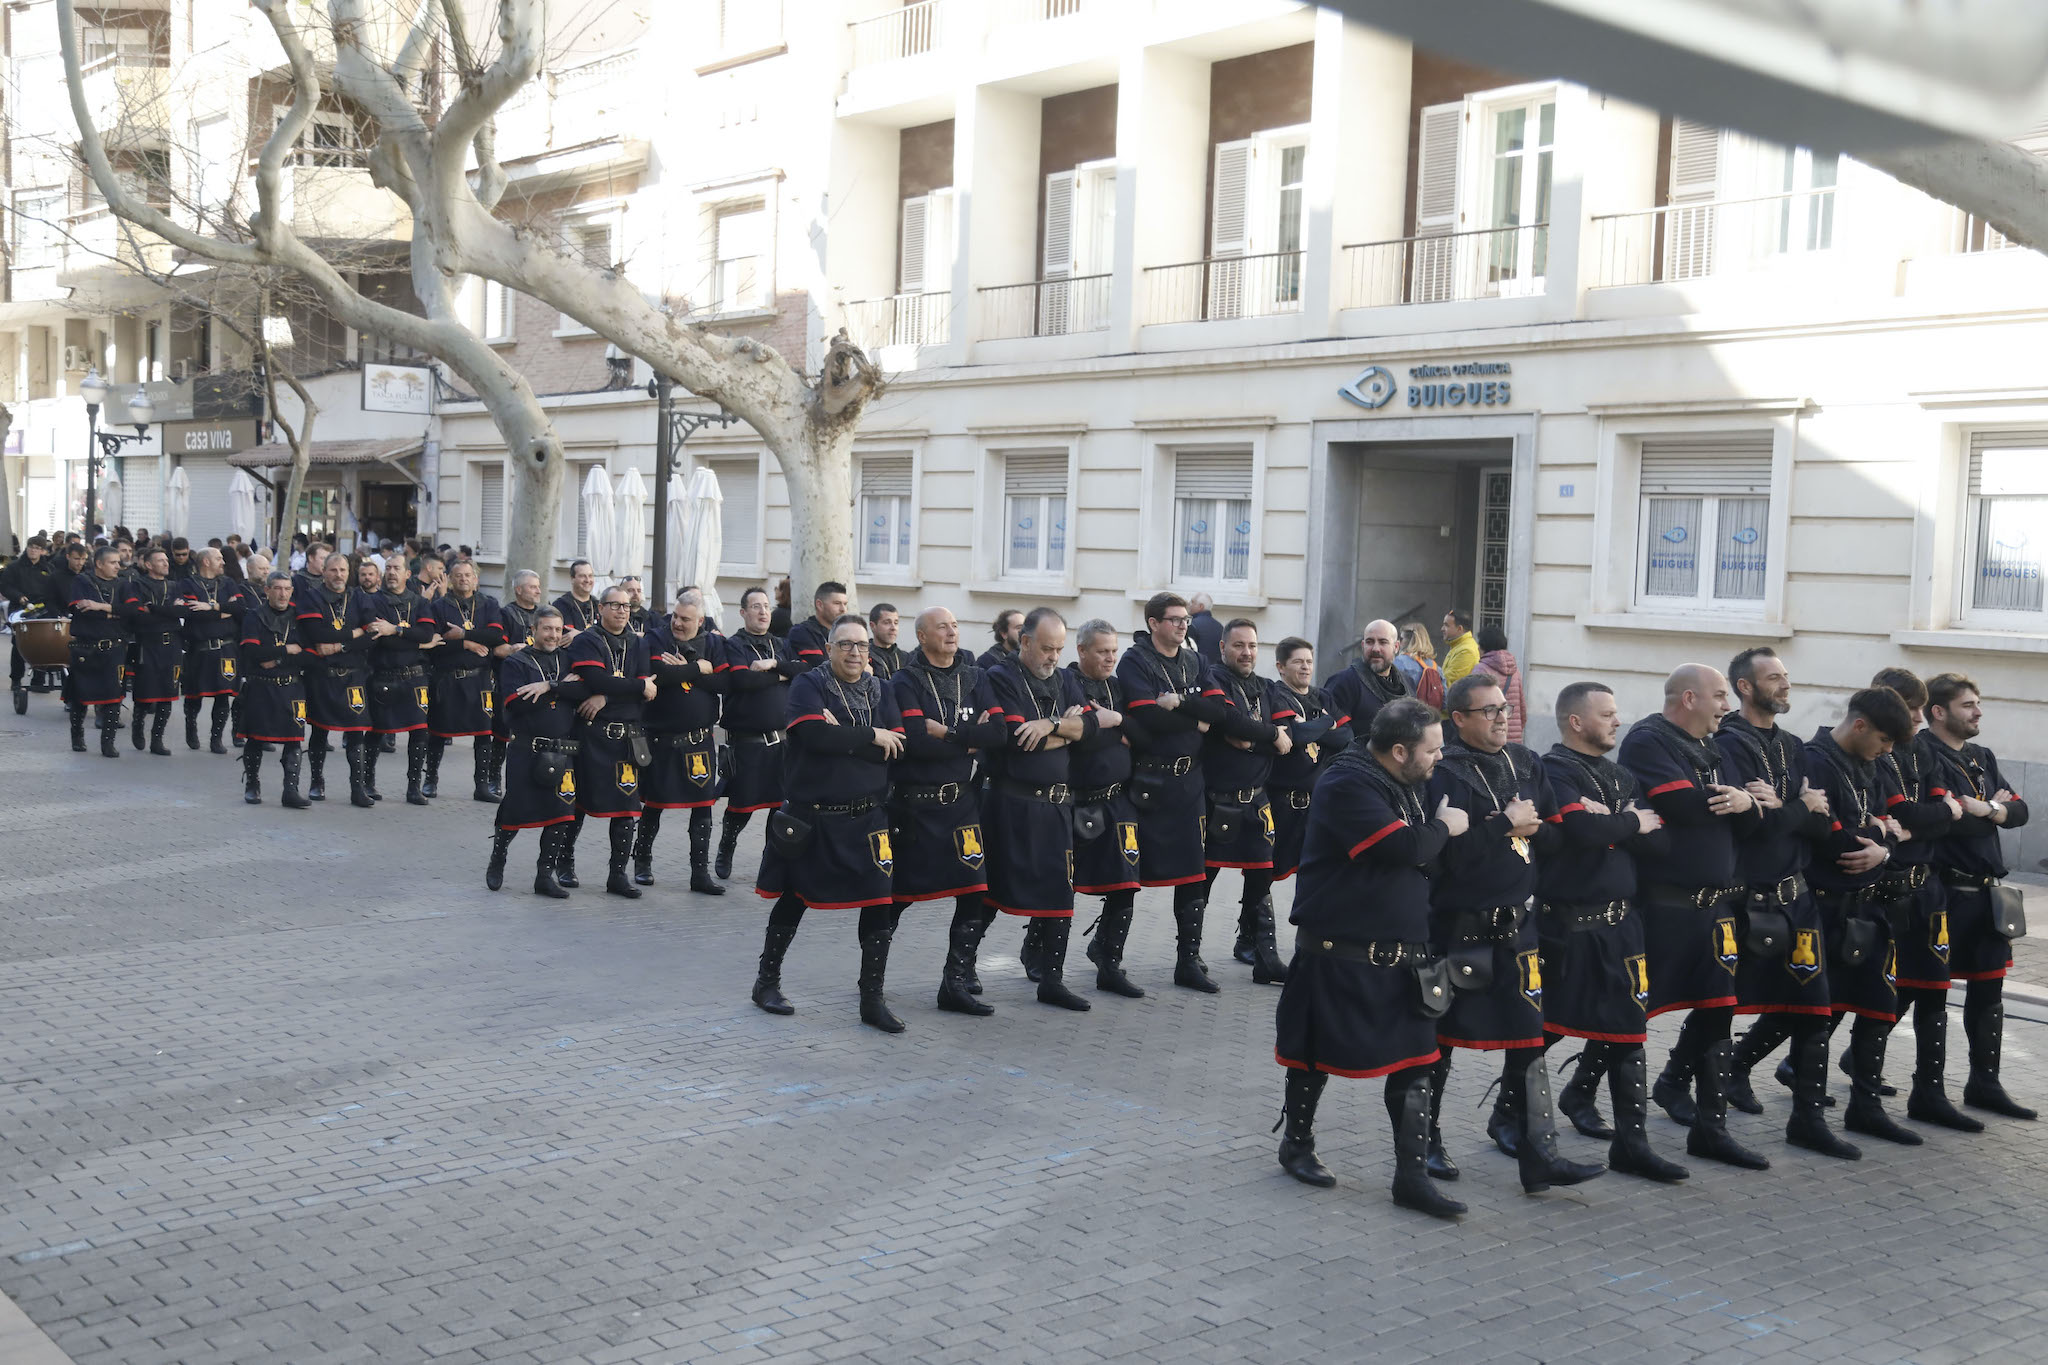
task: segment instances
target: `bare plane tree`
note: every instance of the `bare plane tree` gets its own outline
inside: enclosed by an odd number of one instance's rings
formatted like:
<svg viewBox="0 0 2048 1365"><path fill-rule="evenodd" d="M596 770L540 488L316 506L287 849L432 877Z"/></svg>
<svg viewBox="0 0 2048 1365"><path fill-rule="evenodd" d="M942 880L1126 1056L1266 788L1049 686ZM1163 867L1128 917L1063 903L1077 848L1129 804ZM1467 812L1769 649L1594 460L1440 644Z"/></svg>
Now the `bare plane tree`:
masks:
<svg viewBox="0 0 2048 1365"><path fill-rule="evenodd" d="M57 0L65 74L86 168L118 218L200 259L257 271L284 270L303 278L333 318L439 358L482 400L507 444L512 498L507 530L508 564L542 566L551 561L566 465L554 426L526 381L470 328L457 302L462 280L476 274L542 300L674 379L684 389L725 406L752 426L779 460L792 500L792 570L800 583L849 576L852 540L851 448L861 415L881 386L877 370L843 334L832 341L816 379L757 339L714 334L648 298L620 271L595 267L544 234L503 221L496 211L507 181L495 153L494 116L542 67L545 39L543 0L494 0L497 49L487 62L472 49L474 26L465 0L326 0L333 47L332 90L366 117L372 130L367 161L373 182L400 197L412 213L409 271L423 316L367 298L325 254L299 236L284 205L283 170L327 88L315 52L322 7L293 0L251 0L272 28L290 64L292 105L261 145L246 240L188 227L123 184L90 117L81 75L75 0ZM458 87L436 108L428 66L443 42L453 57Z"/></svg>

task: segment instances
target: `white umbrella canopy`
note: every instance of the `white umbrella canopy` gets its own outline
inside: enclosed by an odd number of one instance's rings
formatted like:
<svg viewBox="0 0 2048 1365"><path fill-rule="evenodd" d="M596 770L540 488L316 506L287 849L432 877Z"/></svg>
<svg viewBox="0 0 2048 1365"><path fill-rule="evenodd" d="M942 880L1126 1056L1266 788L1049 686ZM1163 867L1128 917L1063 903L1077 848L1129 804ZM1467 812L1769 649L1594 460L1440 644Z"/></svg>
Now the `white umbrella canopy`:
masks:
<svg viewBox="0 0 2048 1365"><path fill-rule="evenodd" d="M113 527L120 524L124 508L124 489L118 474L109 466L101 483L100 492L101 513L98 519L111 536Z"/></svg>
<svg viewBox="0 0 2048 1365"><path fill-rule="evenodd" d="M172 471L165 488L164 519L166 533L174 538L189 535L190 505L190 481L186 470L181 466Z"/></svg>
<svg viewBox="0 0 2048 1365"><path fill-rule="evenodd" d="M672 478L670 544L677 562L673 580L677 586L696 585L704 596L706 620L720 620L722 627L730 628L732 623L722 621L722 606L716 590L717 571L722 555L722 494L715 476L708 467L698 466L693 472L678 504L673 491L680 477Z"/></svg>
<svg viewBox="0 0 2048 1365"><path fill-rule="evenodd" d="M683 543L686 531L688 501L687 482L682 472L674 472L670 476L665 494L663 514L666 519L666 543L663 573L667 592L672 596L691 581L684 576ZM663 604L655 604L659 610Z"/></svg>
<svg viewBox="0 0 2048 1365"><path fill-rule="evenodd" d="M602 466L592 467L581 491L582 509L586 532L585 558L589 560L594 573L600 576L611 574L615 553L616 529L616 514L611 483Z"/></svg>
<svg viewBox="0 0 2048 1365"><path fill-rule="evenodd" d="M229 515L231 532L241 537L243 544L254 546L261 531L257 509L257 490L255 482L245 470L237 470L229 485Z"/></svg>
<svg viewBox="0 0 2048 1365"><path fill-rule="evenodd" d="M646 542L645 521L648 493L645 481L637 467L629 467L618 480L616 497L618 510L614 573L617 577L636 576L645 581L644 555ZM659 611L659 604L654 604L653 609Z"/></svg>

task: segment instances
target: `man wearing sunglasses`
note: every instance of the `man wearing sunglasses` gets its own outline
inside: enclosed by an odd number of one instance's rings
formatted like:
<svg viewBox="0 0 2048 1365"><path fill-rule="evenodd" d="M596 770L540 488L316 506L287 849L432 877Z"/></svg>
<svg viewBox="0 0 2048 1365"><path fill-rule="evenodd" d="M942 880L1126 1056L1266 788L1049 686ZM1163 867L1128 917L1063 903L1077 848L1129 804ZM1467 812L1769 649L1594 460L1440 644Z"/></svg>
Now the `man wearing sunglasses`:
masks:
<svg viewBox="0 0 2048 1365"><path fill-rule="evenodd" d="M1553 1101L1543 1054L1543 985L1536 925L1527 908L1536 885L1535 857L1560 843L1557 804L1542 766L1528 749L1507 739L1510 708L1497 679L1475 672L1452 685L1445 700L1454 731L1429 781L1429 799L1465 811L1470 827L1448 841L1431 890L1431 936L1450 962L1455 999L1436 1030L1443 1056L1433 1067L1430 1175L1451 1179L1457 1172L1444 1151L1438 1117L1454 1049L1498 1051L1502 1059L1501 1092L1487 1130L1502 1151L1516 1158L1525 1192L1581 1183L1604 1173L1605 1166L1565 1161L1557 1148Z"/></svg>

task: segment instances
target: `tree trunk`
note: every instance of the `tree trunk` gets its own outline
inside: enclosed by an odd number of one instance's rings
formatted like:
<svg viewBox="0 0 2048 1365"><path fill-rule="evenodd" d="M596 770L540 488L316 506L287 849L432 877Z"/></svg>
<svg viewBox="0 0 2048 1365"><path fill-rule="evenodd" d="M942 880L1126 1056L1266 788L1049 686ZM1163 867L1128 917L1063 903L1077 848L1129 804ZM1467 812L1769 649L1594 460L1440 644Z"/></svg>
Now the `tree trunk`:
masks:
<svg viewBox="0 0 2048 1365"><path fill-rule="evenodd" d="M810 441L773 448L785 479L791 511L790 564L793 603L807 604L818 583L829 581L851 583L854 578L854 540L851 454L856 427L850 423L821 432L808 423L800 433Z"/></svg>
<svg viewBox="0 0 2048 1365"><path fill-rule="evenodd" d="M0 552L14 554L13 539L16 533L12 520L15 497L14 481L4 454L0 454ZM11 409L0 403L0 452L4 450L13 419Z"/></svg>

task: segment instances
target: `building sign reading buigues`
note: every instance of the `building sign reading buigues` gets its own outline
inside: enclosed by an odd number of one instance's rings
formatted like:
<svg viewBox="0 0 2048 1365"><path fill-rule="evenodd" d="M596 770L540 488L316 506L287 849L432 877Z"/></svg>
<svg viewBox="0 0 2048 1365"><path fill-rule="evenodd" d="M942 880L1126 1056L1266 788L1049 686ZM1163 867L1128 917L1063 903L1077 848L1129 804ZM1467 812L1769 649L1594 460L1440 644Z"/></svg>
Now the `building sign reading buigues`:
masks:
<svg viewBox="0 0 2048 1365"><path fill-rule="evenodd" d="M1342 397L1359 406L1376 411L1388 407L1397 394L1403 394L1408 409L1444 409L1503 406L1511 403L1511 365L1507 362L1457 362L1446 364L1426 364L1409 367L1405 386L1385 366L1371 365L1338 391Z"/></svg>

